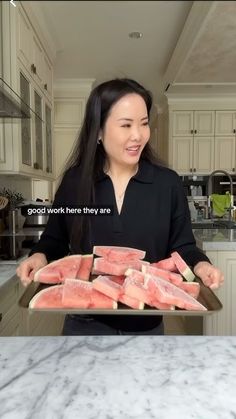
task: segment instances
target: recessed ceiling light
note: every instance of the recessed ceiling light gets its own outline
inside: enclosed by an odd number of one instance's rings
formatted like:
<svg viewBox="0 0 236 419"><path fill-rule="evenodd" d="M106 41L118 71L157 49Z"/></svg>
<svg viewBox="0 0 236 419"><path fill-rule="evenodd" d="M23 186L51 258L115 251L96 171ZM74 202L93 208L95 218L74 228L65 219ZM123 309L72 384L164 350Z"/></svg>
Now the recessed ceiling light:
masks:
<svg viewBox="0 0 236 419"><path fill-rule="evenodd" d="M138 39L142 37L144 35L140 32L136 31L129 33L129 37L132 38Z"/></svg>

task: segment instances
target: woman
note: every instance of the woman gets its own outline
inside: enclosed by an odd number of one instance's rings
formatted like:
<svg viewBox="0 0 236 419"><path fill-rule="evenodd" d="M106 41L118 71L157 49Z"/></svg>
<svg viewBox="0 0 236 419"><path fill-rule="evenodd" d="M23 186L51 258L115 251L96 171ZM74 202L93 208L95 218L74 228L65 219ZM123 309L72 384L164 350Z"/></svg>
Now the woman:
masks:
<svg viewBox="0 0 236 419"><path fill-rule="evenodd" d="M115 79L101 84L92 91L88 100L83 124L78 141L55 197L54 206L99 205L113 205L114 213L110 216L91 216L51 215L39 242L33 249L29 258L20 264L17 272L23 283L30 283L36 271L51 261L72 253L91 254L95 245L122 246L138 248L146 251L146 261L153 262L166 258L174 251L178 251L182 257L207 286L215 289L223 283L223 274L210 263L208 259L196 246L192 232L188 206L180 178L174 171L160 165L154 156L149 144L150 133L149 118L152 102L151 94L133 79ZM66 316L63 334L163 334L162 316L155 316L126 316L120 315Z"/></svg>

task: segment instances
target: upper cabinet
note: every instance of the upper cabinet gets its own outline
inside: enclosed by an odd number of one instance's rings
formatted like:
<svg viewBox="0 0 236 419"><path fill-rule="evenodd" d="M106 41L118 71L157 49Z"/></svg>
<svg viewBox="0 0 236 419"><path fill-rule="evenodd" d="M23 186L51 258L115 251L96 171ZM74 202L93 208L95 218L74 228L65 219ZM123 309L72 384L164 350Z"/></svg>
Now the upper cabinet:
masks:
<svg viewBox="0 0 236 419"><path fill-rule="evenodd" d="M33 28L27 16L22 7L19 7L18 10L17 20L16 24L17 54L18 59L19 59L32 79L37 85L43 93L43 94L47 96L50 101L52 100L52 88L53 70L52 65L49 60L38 37Z"/></svg>
<svg viewBox="0 0 236 419"><path fill-rule="evenodd" d="M173 136L178 136L182 137L194 135L192 136L210 136L214 135L214 127L215 115L213 111L175 111L173 117Z"/></svg>
<svg viewBox="0 0 236 419"><path fill-rule="evenodd" d="M234 109L224 110L218 109L214 109L214 103L211 105L207 105L197 103L196 108L198 109L193 109L193 100L190 106L185 104L185 109L181 109L181 104L175 98L175 104L170 106L168 110L169 139L168 144L169 154L169 165L181 175L196 174L202 175L209 174L214 170L220 169L228 172L234 174L236 170L236 102ZM216 108L219 108L219 104L215 103ZM201 110L205 105L207 108Z"/></svg>
<svg viewBox="0 0 236 419"><path fill-rule="evenodd" d="M17 7L11 7L9 2L5 2L5 7L7 3L10 26L8 32L3 32L3 41L11 45L10 53L12 86L23 102L31 108L30 119L23 119L3 121L0 131L0 173L16 173L33 176L37 178L54 179L53 148L52 121L53 117L53 97L52 93L53 79L53 66L46 49L39 35L24 8L24 4L29 2L17 2Z"/></svg>

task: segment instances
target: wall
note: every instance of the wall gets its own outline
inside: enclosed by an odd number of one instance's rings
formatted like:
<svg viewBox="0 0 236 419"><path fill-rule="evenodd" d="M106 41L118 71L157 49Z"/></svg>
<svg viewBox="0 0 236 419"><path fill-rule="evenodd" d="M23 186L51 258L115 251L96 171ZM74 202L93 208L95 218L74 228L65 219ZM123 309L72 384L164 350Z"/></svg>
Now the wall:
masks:
<svg viewBox="0 0 236 419"><path fill-rule="evenodd" d="M0 188L4 188L2 187L8 188L14 191L21 193L25 199L30 200L32 199L32 182L30 178L28 177L19 176L13 175L1 175L0 178Z"/></svg>
<svg viewBox="0 0 236 419"><path fill-rule="evenodd" d="M86 103L94 82L94 79L62 79L56 81L54 87L54 153L55 174L56 178L55 182L53 184L53 194L54 194L58 185L60 180L60 176L62 173L68 158L73 148L73 146L79 134L84 114Z"/></svg>

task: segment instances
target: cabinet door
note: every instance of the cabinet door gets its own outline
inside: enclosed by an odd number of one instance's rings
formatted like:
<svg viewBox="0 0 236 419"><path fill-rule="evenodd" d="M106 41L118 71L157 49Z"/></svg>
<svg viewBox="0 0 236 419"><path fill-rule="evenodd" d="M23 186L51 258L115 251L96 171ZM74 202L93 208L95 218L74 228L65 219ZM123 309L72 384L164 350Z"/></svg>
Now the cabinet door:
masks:
<svg viewBox="0 0 236 419"><path fill-rule="evenodd" d="M38 170L43 170L43 156L44 152L43 147L43 131L42 110L42 98L38 92L34 89L34 107L35 111L34 124L34 168Z"/></svg>
<svg viewBox="0 0 236 419"><path fill-rule="evenodd" d="M213 136L214 134L215 116L215 112L213 111L194 111L194 135L197 136Z"/></svg>
<svg viewBox="0 0 236 419"><path fill-rule="evenodd" d="M226 135L230 135L228 136L235 134L236 130L236 111L216 111L216 125L215 134L221 136Z"/></svg>
<svg viewBox="0 0 236 419"><path fill-rule="evenodd" d="M216 136L215 139L215 169L221 169L230 172L234 172L235 170L235 137L233 136Z"/></svg>
<svg viewBox="0 0 236 419"><path fill-rule="evenodd" d="M194 133L193 132L193 112L191 111L177 111L173 112L173 136L180 136L182 137L189 136Z"/></svg>
<svg viewBox="0 0 236 419"><path fill-rule="evenodd" d="M217 296L221 302L223 306L222 310L210 316L206 316L204 323L204 334L211 335L215 335L222 336L226 335L235 336L236 334L236 308L235 304L236 296L236 283L235 279L236 273L236 265L235 252L218 252L218 258L216 266L218 266L224 274L225 278L225 281L223 286L217 290L214 290L214 292ZM211 255L209 251L209 256L212 261Z"/></svg>
<svg viewBox="0 0 236 419"><path fill-rule="evenodd" d="M188 173L193 171L193 159L192 161L193 153L193 137L186 137L182 138L178 137L174 137L173 140L173 160L172 158L173 165L173 169L177 171L179 173Z"/></svg>
<svg viewBox="0 0 236 419"><path fill-rule="evenodd" d="M52 100L52 90L53 70L52 66L47 58L45 54L44 54L43 58L44 62L44 78L43 83L44 92L47 96L49 100Z"/></svg>
<svg viewBox="0 0 236 419"><path fill-rule="evenodd" d="M21 119L20 124L21 122L21 161L23 165L31 166L32 168L32 142L31 123L31 119ZM31 105L30 94L30 85L29 81L26 77L21 71L20 73L20 94L23 101L29 106Z"/></svg>
<svg viewBox="0 0 236 419"><path fill-rule="evenodd" d="M46 103L45 105L45 127L46 133L45 137L46 145L45 143L46 149L46 172L48 173L52 173L53 169L52 150L52 125L51 120L52 118L51 113L51 109Z"/></svg>
<svg viewBox="0 0 236 419"><path fill-rule="evenodd" d="M203 174L206 173L211 173L214 169L214 137L194 137L194 141L193 164L193 171L196 172Z"/></svg>
<svg viewBox="0 0 236 419"><path fill-rule="evenodd" d="M32 48L33 66L34 64L33 72L33 76L36 82L41 89L43 89L44 81L44 52L42 47L35 33L32 33Z"/></svg>
<svg viewBox="0 0 236 419"><path fill-rule="evenodd" d="M32 42L31 27L29 22L26 16L21 7L18 7L17 28L17 53L18 57L25 67L30 73L31 69L31 66L33 62L32 51Z"/></svg>

